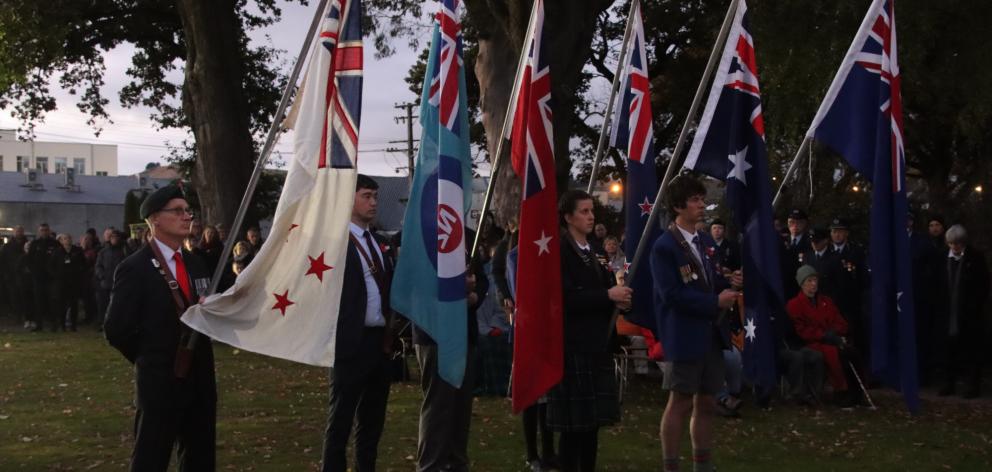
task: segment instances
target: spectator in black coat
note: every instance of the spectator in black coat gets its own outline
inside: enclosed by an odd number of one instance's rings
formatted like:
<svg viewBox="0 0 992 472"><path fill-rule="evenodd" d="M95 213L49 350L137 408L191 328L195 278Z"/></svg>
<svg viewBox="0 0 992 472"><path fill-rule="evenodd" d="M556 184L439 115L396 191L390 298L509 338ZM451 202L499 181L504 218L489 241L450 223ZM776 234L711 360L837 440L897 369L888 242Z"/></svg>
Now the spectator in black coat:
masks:
<svg viewBox="0 0 992 472"><path fill-rule="evenodd" d="M82 249L72 244L72 237L64 233L58 235L57 239L59 246L55 248L49 260L48 270L53 284L54 303L54 314L56 322L60 324L63 331L67 328L72 331L77 331L78 309L82 285L86 270L86 262Z"/></svg>
<svg viewBox="0 0 992 472"><path fill-rule="evenodd" d="M113 286L113 276L117 267L128 254L126 245L124 241L124 234L113 230L107 243L98 254L96 263L94 267L94 276L96 283L97 315L97 321L98 329L102 330L103 321L110 302L110 293Z"/></svg>
<svg viewBox="0 0 992 472"><path fill-rule="evenodd" d="M935 322L937 328L934 333L938 338L938 353L945 375L945 383L939 394L950 395L955 393L958 376L964 374L968 387L964 394L964 398L975 398L980 396L981 377L984 358L987 354L984 349L986 323L983 310L989 291L989 274L984 255L968 243L967 233L963 226L955 225L948 229L945 236L949 249L944 264L936 271L939 277Z"/></svg>
<svg viewBox="0 0 992 472"><path fill-rule="evenodd" d="M60 245L52 235L51 229L47 223L42 223L37 229L37 238L29 243L29 247L26 258L26 266L30 273L33 296L33 317L36 322L33 331L41 331L46 320L50 323L52 332L57 330L59 321L54 318L55 310L51 289L51 278L49 272L49 262L55 249Z"/></svg>

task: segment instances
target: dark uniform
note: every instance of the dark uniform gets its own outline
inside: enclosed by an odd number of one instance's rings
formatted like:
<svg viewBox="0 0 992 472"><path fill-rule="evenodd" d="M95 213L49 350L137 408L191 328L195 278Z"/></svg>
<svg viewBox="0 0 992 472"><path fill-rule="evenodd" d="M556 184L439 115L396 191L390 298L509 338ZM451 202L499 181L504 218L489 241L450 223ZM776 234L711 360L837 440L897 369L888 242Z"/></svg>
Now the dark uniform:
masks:
<svg viewBox="0 0 992 472"><path fill-rule="evenodd" d="M30 292L30 280L24 277L21 269L25 258L24 247L27 242L26 237L13 237L0 249L0 268L0 277L2 277L2 286L0 290L6 290L7 299L15 316L25 318L21 321L35 321L28 309L30 304L25 295Z"/></svg>
<svg viewBox="0 0 992 472"><path fill-rule="evenodd" d="M794 274L804 263L804 254L811 249L810 237L807 231L803 231L801 234L793 236L789 233L785 233L783 242L784 246L780 263L782 267L783 292L787 298L798 292L799 287L795 280ZM788 218L790 220L808 221L808 216L803 210L795 209L789 213Z"/></svg>
<svg viewBox="0 0 992 472"><path fill-rule="evenodd" d="M30 244L27 256L28 269L30 270L34 299L34 311L33 316L37 324L36 330L41 330L45 321L50 322L52 332L57 330L59 321L53 316L55 313L52 301L51 280L49 273L49 262L55 250L59 245L53 236L34 240Z"/></svg>
<svg viewBox="0 0 992 472"><path fill-rule="evenodd" d="M190 330L179 321L173 294L155 262L155 254L150 244L159 244L153 241L125 259L116 269L104 330L107 341L135 365L136 393L135 445L131 460L130 471L164 471L168 469L174 444L178 443L179 471L210 471L215 469L215 449L216 387L212 347L209 339L201 336L192 353L188 375L179 379L174 371L179 345ZM187 272L191 299L197 300L209 281L205 266L197 256L183 250L181 254ZM148 199L164 199L160 206L142 204L143 218L161 209L171 198L182 198L181 190L171 185L154 192Z"/></svg>
<svg viewBox="0 0 992 472"><path fill-rule="evenodd" d="M819 291L833 300L849 326L849 336L859 352L868 352L868 331L870 323L869 317L863 314L863 298L866 286L869 281L867 274L866 255L861 247L847 240L843 246L837 246L832 241L828 248L828 256L824 262ZM829 229L849 229L846 221L834 218Z"/></svg>
<svg viewBox="0 0 992 472"><path fill-rule="evenodd" d="M67 328L75 332L78 316L78 308L84 276L86 272L86 261L82 249L77 246L72 246L66 251L60 244L53 252L48 265L48 269L52 284L54 317L63 330Z"/></svg>

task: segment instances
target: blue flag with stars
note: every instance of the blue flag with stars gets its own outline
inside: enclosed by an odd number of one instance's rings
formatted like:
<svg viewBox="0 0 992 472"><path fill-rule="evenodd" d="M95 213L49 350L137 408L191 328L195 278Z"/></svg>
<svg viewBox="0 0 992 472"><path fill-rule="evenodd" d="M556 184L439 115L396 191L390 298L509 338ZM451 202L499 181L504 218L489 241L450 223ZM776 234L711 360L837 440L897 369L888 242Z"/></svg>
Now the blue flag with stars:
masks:
<svg viewBox="0 0 992 472"><path fill-rule="evenodd" d="M709 95L708 101L684 166L726 181L726 204L731 208L737 228L743 232L742 255L744 306L743 322L745 331L743 356L745 376L753 383L766 391L777 384L775 341L771 321L773 316L785 316L779 262L779 238L773 225L770 178L768 169L759 84L753 41L748 26L747 6L741 0Z"/></svg>

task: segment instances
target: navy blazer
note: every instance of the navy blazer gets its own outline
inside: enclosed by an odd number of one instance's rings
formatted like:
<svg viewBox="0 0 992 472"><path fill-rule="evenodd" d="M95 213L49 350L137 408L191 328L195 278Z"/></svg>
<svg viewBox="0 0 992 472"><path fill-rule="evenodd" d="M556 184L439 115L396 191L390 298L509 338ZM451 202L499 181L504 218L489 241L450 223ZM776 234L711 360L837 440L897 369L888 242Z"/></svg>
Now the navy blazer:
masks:
<svg viewBox="0 0 992 472"><path fill-rule="evenodd" d="M717 291L723 282L723 277L714 273L712 261L709 265L709 279L714 283L712 287L706 283L701 274L697 274L698 278L686 280L683 276L683 268L692 266L689 258L670 231L665 231L655 242L651 252L650 263L654 284L653 291L657 329L665 354L665 360L679 362L699 360L711 350L715 337L722 342L724 347L729 346L729 326L725 318L718 326L719 312ZM704 250L702 257L709 259Z"/></svg>
<svg viewBox="0 0 992 472"><path fill-rule="evenodd" d="M354 244L349 237L338 316L335 351L335 359L346 359L352 357L358 353L364 331L367 302L367 293L363 271L362 258ZM389 289L393 272L393 263L388 251L382 250L382 255L384 267L386 292L381 294L382 312L388 324L390 318ZM375 241L381 246L386 243L377 233L372 233Z"/></svg>

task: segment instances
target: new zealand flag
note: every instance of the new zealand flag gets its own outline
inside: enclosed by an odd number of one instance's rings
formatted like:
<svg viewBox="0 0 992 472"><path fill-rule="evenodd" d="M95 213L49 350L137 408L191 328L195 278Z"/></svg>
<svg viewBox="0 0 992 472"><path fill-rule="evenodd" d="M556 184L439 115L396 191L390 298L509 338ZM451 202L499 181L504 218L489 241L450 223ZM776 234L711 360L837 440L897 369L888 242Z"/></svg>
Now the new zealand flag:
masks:
<svg viewBox="0 0 992 472"><path fill-rule="evenodd" d="M745 374L753 383L765 389L771 388L777 383L775 342L770 317L784 315L779 259L779 238L773 226L770 179L768 169L759 85L753 40L748 28L748 16L746 4L740 1L698 130L684 166L726 181L726 204L732 209L737 227L743 232L742 263L744 278L744 318L745 340L743 355Z"/></svg>
<svg viewBox="0 0 992 472"><path fill-rule="evenodd" d="M905 229L908 213L908 204L905 187L905 163L901 96L900 91L901 76L897 59L897 40L893 0L874 0L833 81L807 134L842 155L852 167L872 182L871 232L869 244L871 276L871 366L873 374L886 383L900 389L909 410L916 413L919 407L911 262L909 237Z"/></svg>

